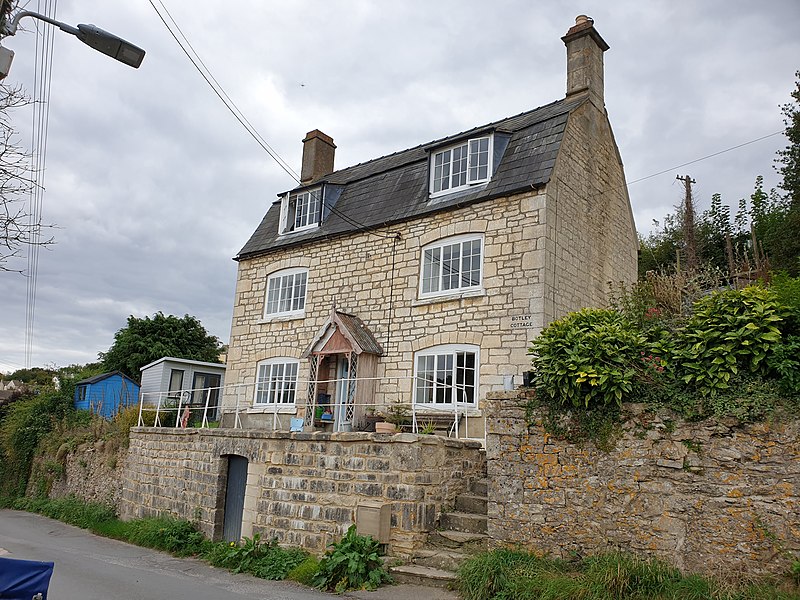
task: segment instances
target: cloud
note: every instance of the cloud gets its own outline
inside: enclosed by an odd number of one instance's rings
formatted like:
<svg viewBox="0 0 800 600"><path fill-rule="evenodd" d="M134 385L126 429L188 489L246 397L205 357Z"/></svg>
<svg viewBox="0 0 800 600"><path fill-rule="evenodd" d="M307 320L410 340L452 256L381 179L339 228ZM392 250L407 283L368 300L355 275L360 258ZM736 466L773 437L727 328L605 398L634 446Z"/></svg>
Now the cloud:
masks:
<svg viewBox="0 0 800 600"><path fill-rule="evenodd" d="M524 111L564 97L566 56L560 39L579 13L588 13L611 48L606 55L606 103L629 180L643 177L783 129L778 105L788 101L800 46L795 30L800 10L793 0L759 3L715 0L701 3L626 0L573 2L501 0L490 6L477 0L387 3L352 1L269 3L164 2L222 86L276 151L297 171L305 132L318 128L335 137L338 169ZM85 362L107 349L130 314L194 314L212 333L228 341L237 263L232 261L277 195L295 185L224 108L183 54L148 4L61 0L58 17L68 23L94 23L147 49L141 69L133 70L95 52L68 35L55 32L43 220L58 224L56 246L40 254L32 364ZM778 136L629 186L636 221L643 233L672 209L682 194L673 177L686 172L694 177L701 210L718 191L730 204L751 193L755 175L764 174L768 188L779 181L772 168L775 151L787 143ZM0 370L24 363L26 279L0 273ZM29 20L26 32L2 41L17 52L9 82L24 82L32 91L36 35ZM30 139L30 115L14 117L23 141Z"/></svg>

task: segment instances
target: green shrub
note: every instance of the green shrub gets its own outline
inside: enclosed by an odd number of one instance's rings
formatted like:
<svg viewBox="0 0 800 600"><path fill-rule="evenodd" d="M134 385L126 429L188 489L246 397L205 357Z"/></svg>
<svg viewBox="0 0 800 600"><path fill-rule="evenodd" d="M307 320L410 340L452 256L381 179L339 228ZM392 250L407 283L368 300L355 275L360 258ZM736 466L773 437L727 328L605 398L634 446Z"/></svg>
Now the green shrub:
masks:
<svg viewBox="0 0 800 600"><path fill-rule="evenodd" d="M165 551L180 556L187 556L199 554L204 549L205 537L199 532L194 524L185 520L162 516L139 519L130 522L126 534L126 540L134 544Z"/></svg>
<svg viewBox="0 0 800 600"><path fill-rule="evenodd" d="M290 572L307 559L308 553L301 549L297 548L284 549L278 546L277 540L273 539L267 543L262 542L258 533L251 538L245 537L242 544L220 542L208 545L203 554L203 558L215 566L226 568L231 570L235 573L247 572L264 579L277 580L285 579Z"/></svg>
<svg viewBox="0 0 800 600"><path fill-rule="evenodd" d="M319 564L319 570L313 579L313 585L318 588L341 593L348 590L361 589L373 590L385 582L390 582L391 578L384 567L383 562L379 555L379 543L370 536L359 536L356 532L356 525L351 525L343 539L337 543L331 544Z"/></svg>
<svg viewBox="0 0 800 600"><path fill-rule="evenodd" d="M65 416L74 412L71 399L57 392L48 392L18 400L5 409L0 425L0 497L4 496L11 499L24 495L27 486L36 449L41 440L54 428L55 423L61 421Z"/></svg>
<svg viewBox="0 0 800 600"><path fill-rule="evenodd" d="M695 302L693 315L678 333L673 352L673 358L682 381L698 391L703 396L713 396L730 387L730 379L741 370L760 375L769 374L772 357L783 341L779 327L787 313L773 292L760 286L749 286L745 289L716 292Z"/></svg>
<svg viewBox="0 0 800 600"><path fill-rule="evenodd" d="M313 586L313 579L319 570L319 560L313 556L306 556L302 563L299 564L293 568L287 573L286 578L297 582L307 586Z"/></svg>
<svg viewBox="0 0 800 600"><path fill-rule="evenodd" d="M585 409L619 405L633 392L641 357L647 355L646 340L637 327L616 311L609 309L585 309L553 322L533 341L530 350L533 355L532 363L535 373L535 383L538 395L548 397L560 404ZM659 366L662 357L654 357Z"/></svg>
<svg viewBox="0 0 800 600"><path fill-rule="evenodd" d="M105 523L116 519L115 509L108 504L96 503L87 503L72 496L57 499L37 498L20 498L14 501L13 505L15 509L38 513L78 527L94 530L100 527Z"/></svg>

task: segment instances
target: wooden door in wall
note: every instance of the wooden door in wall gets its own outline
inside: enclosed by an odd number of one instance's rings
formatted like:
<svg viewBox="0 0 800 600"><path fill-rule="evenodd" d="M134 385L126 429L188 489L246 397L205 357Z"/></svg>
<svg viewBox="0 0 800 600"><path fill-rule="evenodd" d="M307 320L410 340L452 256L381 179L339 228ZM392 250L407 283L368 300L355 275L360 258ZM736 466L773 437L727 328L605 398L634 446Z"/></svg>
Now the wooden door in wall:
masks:
<svg viewBox="0 0 800 600"><path fill-rule="evenodd" d="M228 469L223 520L223 540L227 542L234 542L238 543L241 537L244 501L247 480L248 462L247 458L235 455L228 455Z"/></svg>

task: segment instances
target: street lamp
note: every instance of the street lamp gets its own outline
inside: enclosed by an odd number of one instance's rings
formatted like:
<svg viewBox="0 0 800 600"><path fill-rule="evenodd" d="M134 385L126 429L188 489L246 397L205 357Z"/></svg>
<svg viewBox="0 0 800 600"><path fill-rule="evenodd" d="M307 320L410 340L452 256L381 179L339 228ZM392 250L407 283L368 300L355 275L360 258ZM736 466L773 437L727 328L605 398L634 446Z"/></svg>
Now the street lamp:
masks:
<svg viewBox="0 0 800 600"><path fill-rule="evenodd" d="M31 17L42 20L58 27L63 31L75 36L84 43L94 49L134 68L139 67L145 55L145 51L121 38L94 25L88 24L79 24L77 28L31 11L21 11L8 23L0 31L0 38L16 34L20 20L25 17ZM0 80L8 75L13 57L13 51L0 46Z"/></svg>

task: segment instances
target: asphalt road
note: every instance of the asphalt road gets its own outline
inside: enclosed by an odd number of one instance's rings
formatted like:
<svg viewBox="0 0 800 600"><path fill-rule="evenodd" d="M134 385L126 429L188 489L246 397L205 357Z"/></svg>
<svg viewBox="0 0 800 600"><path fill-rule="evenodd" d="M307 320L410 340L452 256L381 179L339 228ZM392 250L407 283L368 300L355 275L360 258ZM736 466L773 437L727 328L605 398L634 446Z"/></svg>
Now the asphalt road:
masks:
<svg viewBox="0 0 800 600"><path fill-rule="evenodd" d="M166 599L225 600L257 599L262 600L329 600L333 598L348 598L360 600L458 600L458 595L450 591L413 585L384 586L373 592L357 591L338 596L321 592L290 582L273 582L214 568L196 559L179 559L164 553L93 535L87 531L38 515L21 511L0 510L0 557L54 562L55 566L48 593L49 600L158 600Z"/></svg>
<svg viewBox="0 0 800 600"><path fill-rule="evenodd" d="M54 562L55 566L49 589L49 600L152 600L175 599L210 600L230 599L291 600L329 600L337 597L288 582L272 582L245 575L234 575L194 559L178 559L167 554L92 535L88 532L41 516L19 511L0 510L0 554L5 557Z"/></svg>

